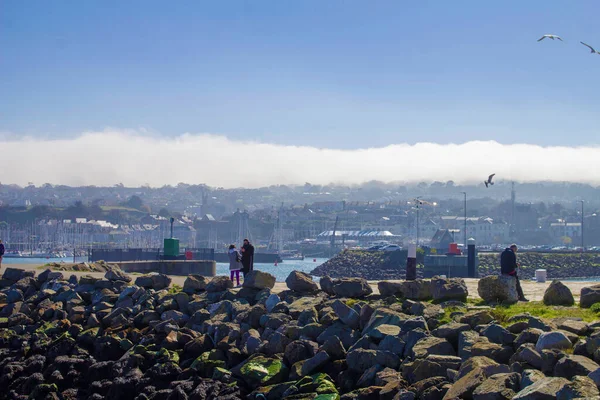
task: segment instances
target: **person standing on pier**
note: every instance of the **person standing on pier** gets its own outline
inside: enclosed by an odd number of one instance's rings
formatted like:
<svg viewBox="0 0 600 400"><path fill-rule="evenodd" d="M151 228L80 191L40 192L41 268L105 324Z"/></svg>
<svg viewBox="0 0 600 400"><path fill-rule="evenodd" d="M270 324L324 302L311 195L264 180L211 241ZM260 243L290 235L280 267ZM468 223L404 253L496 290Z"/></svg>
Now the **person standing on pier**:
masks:
<svg viewBox="0 0 600 400"><path fill-rule="evenodd" d="M240 284L240 271L243 267L241 261L241 255L236 248L235 244L230 244L228 253L229 259L230 278L233 283L234 277L235 274L238 287Z"/></svg>
<svg viewBox="0 0 600 400"><path fill-rule="evenodd" d="M248 239L244 239L243 242L244 243L241 250L242 252L242 260L243 268L242 270L244 277L253 270L254 254L254 246L250 243Z"/></svg>

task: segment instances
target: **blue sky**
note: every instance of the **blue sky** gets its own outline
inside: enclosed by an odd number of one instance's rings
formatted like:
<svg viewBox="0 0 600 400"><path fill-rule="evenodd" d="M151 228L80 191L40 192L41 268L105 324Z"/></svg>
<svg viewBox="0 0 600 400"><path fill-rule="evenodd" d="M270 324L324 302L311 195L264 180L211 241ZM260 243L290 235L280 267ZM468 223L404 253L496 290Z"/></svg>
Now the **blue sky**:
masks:
<svg viewBox="0 0 600 400"><path fill-rule="evenodd" d="M347 1L216 1L35 1L3 0L0 4L0 133L49 138L63 138L108 128L144 130L167 137L189 132L220 134L234 140L251 139L269 143L350 149L422 142L461 143L473 140L572 146L600 144L600 55L592 55L579 43L580 39L600 49L600 1L381 1L369 2ZM561 35L566 41L535 41L546 32Z"/></svg>

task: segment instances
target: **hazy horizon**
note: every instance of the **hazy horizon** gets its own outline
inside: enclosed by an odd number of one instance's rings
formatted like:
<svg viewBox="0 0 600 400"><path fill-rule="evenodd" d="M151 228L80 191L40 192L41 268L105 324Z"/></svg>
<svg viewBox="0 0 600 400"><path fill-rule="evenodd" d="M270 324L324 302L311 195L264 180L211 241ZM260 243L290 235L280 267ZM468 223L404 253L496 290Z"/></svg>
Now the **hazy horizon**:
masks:
<svg viewBox="0 0 600 400"><path fill-rule="evenodd" d="M457 144L418 143L413 145L399 143L384 147L348 150L282 145L252 141L232 140L222 135L204 134L186 134L175 137L140 131L108 129L100 132L87 132L73 138L16 138L9 135L0 140L3 162L12 168L2 178L2 182L23 185L32 182L38 186L45 183L79 186L110 186L119 183L132 187L147 185L155 187L182 182L228 188L254 188L282 184L359 184L371 181L415 183L452 180L457 184L479 184L493 172L497 181L538 182L543 181L600 184L600 176L594 173L600 168L600 147L541 146L529 144L503 144L493 141L473 141Z"/></svg>

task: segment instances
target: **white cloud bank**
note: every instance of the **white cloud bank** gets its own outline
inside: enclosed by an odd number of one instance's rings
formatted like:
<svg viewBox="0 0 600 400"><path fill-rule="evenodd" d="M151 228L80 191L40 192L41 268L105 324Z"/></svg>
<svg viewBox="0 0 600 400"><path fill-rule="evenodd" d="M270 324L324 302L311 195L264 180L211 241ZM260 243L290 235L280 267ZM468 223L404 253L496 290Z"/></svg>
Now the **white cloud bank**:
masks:
<svg viewBox="0 0 600 400"><path fill-rule="evenodd" d="M396 144L381 148L350 150L339 150L234 141L222 136L203 134L187 134L174 138L129 131L107 130L100 132L87 132L75 138L63 139L14 138L0 139L0 161L3 173L0 178L3 183L26 184L31 181L38 185L48 182L53 184L110 186L120 182L128 186L175 184L179 182L200 183L222 187L257 187L275 184L327 184L331 183L354 184L375 180L387 182L454 181L458 183L480 182L490 173L495 172L498 179L522 181L565 181L600 184L600 147L545 147L523 144L505 145L490 141L476 141L459 144L418 143L414 145Z"/></svg>

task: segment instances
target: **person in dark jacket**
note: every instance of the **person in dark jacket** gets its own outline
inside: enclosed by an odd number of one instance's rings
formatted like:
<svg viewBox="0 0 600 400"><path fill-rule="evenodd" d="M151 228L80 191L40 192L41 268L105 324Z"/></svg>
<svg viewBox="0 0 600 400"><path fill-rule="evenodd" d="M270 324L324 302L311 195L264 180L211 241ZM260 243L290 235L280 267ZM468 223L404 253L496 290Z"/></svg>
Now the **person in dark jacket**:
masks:
<svg viewBox="0 0 600 400"><path fill-rule="evenodd" d="M519 297L519 301L530 301L525 298L517 273L517 269L520 265L517 263L516 254L518 249L516 244L512 244L510 247L505 249L501 254L501 272L503 275L507 275L515 277L516 281L516 285L517 291Z"/></svg>
<svg viewBox="0 0 600 400"><path fill-rule="evenodd" d="M5 246L2 241L1 239L0 241L0 269L1 271L3 257L5 253Z"/></svg>
<svg viewBox="0 0 600 400"><path fill-rule="evenodd" d="M244 239L242 249L241 247L242 257L242 266L243 264L242 272L245 278L247 274L253 270L254 254L254 246L250 243L248 239Z"/></svg>

